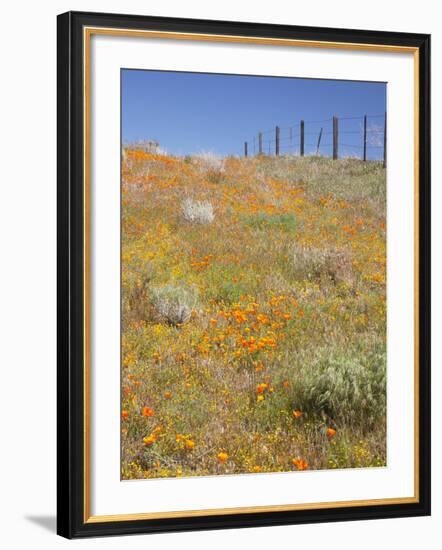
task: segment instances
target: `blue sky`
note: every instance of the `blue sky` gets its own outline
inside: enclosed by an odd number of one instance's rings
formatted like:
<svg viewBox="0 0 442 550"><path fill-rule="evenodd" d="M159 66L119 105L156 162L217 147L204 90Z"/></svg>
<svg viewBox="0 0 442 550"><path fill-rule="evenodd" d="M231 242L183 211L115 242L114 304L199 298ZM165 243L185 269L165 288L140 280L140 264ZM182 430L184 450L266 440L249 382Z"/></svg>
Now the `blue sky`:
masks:
<svg viewBox="0 0 442 550"><path fill-rule="evenodd" d="M339 117L340 155L361 155L363 115L368 114L368 158L382 158L383 114L386 108L386 83L325 80L151 71L124 69L122 73L122 143L151 139L155 140L170 154L181 155L210 151L223 156L231 154L243 155L244 141L248 141L249 154L258 153L258 132L263 130L263 152L274 152L275 125L281 126L281 153L299 152L299 120L305 119L305 154L315 152L319 131L323 128L320 153L330 155L332 138L332 116Z"/></svg>

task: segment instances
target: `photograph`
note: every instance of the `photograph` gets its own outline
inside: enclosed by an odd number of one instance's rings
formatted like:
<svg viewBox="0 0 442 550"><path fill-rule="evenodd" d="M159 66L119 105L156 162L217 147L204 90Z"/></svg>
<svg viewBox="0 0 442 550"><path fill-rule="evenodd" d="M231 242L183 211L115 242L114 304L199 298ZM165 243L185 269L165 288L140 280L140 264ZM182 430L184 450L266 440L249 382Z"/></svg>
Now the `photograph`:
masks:
<svg viewBox="0 0 442 550"><path fill-rule="evenodd" d="M387 467L387 301L386 297L387 251L387 82L340 80L121 68L121 480L134 480L199 476L255 475L259 485L260 474Z"/></svg>
<svg viewBox="0 0 442 550"><path fill-rule="evenodd" d="M432 550L441 528L442 405L437 393L442 386L442 284L442 184L442 140L437 122L442 120L442 29L436 3L422 2L410 9L380 0L372 0L365 10L353 1L303 3L234 1L88 2L37 2L5 2L1 34L5 83L0 87L2 139L2 279L3 346L1 534L4 549L63 550L78 541L78 550L133 550L152 547L156 550L317 550Z"/></svg>
<svg viewBox="0 0 442 550"><path fill-rule="evenodd" d="M57 534L71 538L426 516L431 512L430 447L430 261L431 239L430 176L430 35L391 28L367 30L297 24L166 16L66 11L57 20Z"/></svg>

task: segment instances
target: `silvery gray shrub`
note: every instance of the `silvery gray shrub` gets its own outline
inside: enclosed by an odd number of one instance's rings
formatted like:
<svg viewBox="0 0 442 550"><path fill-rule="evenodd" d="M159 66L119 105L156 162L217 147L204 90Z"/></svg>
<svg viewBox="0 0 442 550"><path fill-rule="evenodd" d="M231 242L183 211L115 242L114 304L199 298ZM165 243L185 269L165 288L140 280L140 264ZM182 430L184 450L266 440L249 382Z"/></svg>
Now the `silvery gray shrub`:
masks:
<svg viewBox="0 0 442 550"><path fill-rule="evenodd" d="M211 203L207 201L197 201L190 198L186 198L182 204L182 213L185 220L192 223L204 224L208 224L212 223L215 217L213 207Z"/></svg>
<svg viewBox="0 0 442 550"><path fill-rule="evenodd" d="M169 284L160 288L154 288L152 291L152 301L159 315L172 325L176 326L186 323L190 318L192 311L196 305L197 301L196 292L192 289L182 286Z"/></svg>

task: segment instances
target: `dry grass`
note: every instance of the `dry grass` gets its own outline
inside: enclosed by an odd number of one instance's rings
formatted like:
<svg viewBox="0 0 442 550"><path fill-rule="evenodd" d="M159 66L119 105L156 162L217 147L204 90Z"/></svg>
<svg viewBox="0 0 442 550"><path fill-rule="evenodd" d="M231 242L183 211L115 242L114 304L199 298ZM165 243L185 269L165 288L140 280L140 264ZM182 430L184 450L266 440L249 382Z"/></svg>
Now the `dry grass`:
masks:
<svg viewBox="0 0 442 550"><path fill-rule="evenodd" d="M386 312L385 173L379 163L311 158L178 158L127 149L123 166L122 285L123 289L122 380L122 475L124 479L283 471L307 468L314 469L383 466L386 460L385 418L386 396ZM203 211L203 221L189 218L182 209L191 196L192 212Z"/></svg>

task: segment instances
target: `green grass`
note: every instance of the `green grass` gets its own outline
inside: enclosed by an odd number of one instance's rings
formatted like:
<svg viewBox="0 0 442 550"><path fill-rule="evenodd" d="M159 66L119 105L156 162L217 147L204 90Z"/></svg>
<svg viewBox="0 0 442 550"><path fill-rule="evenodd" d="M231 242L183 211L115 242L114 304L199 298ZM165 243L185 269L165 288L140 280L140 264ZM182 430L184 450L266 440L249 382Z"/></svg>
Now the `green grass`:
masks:
<svg viewBox="0 0 442 550"><path fill-rule="evenodd" d="M278 214L272 215L264 213L260 213L250 216L246 216L242 218L242 225L257 229L261 229L263 230L275 228L288 232L295 232L297 228L297 222L295 216L292 214Z"/></svg>

